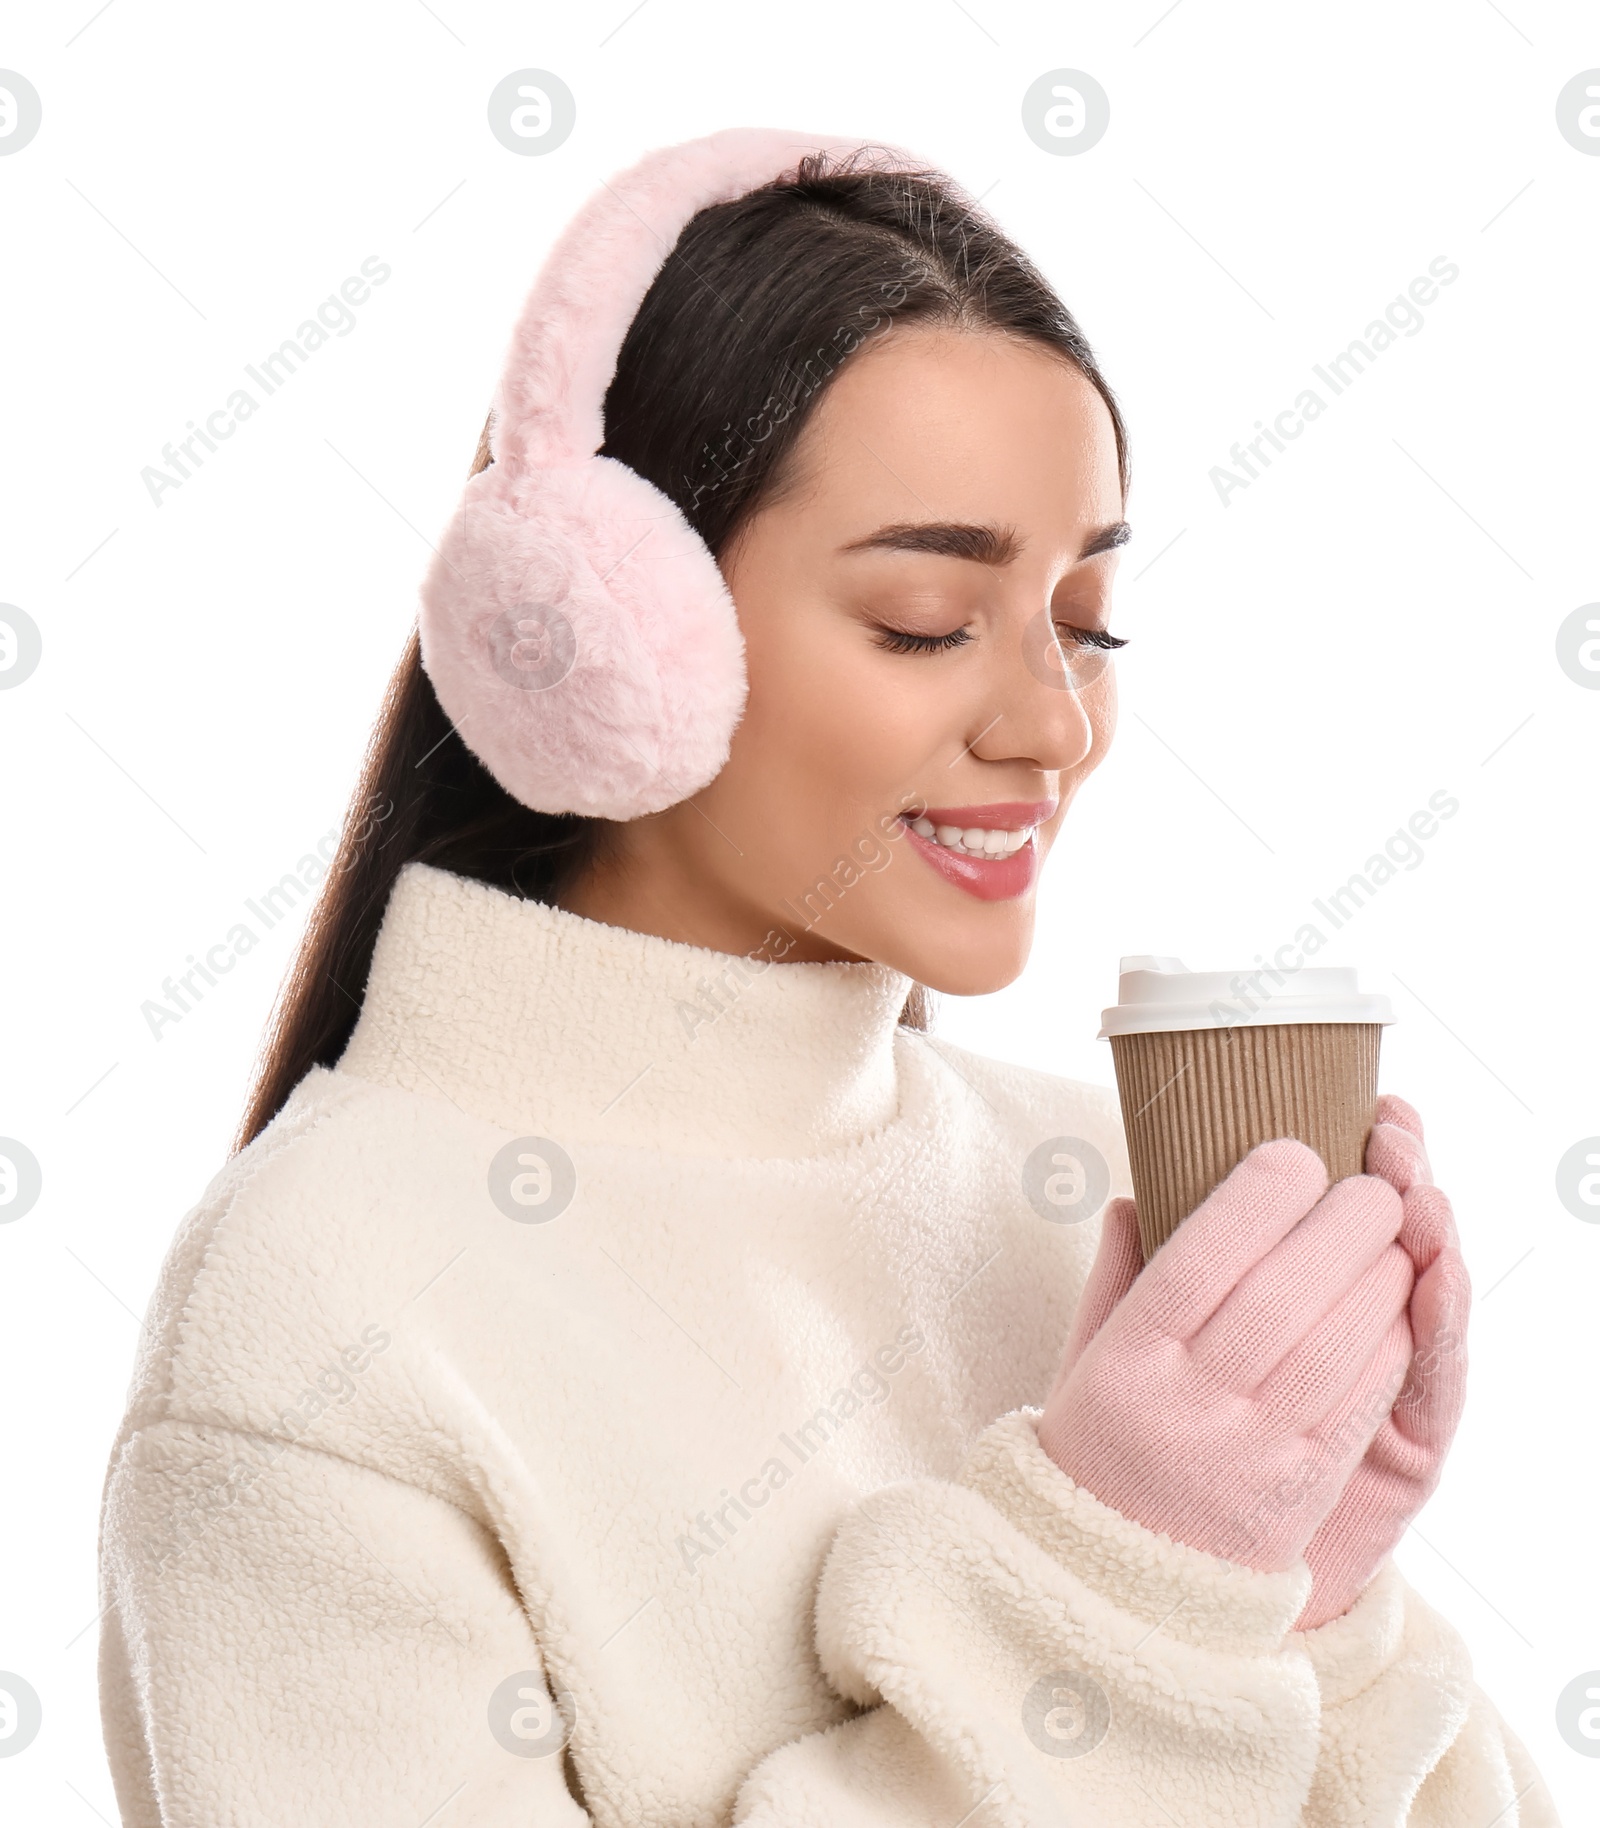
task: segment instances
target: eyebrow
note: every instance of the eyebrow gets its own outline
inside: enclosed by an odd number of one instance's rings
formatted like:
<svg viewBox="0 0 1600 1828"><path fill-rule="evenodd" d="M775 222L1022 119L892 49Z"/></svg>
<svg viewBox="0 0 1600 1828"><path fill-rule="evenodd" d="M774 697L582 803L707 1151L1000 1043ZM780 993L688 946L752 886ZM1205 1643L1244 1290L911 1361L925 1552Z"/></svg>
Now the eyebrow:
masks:
<svg viewBox="0 0 1600 1828"><path fill-rule="evenodd" d="M1022 542L1012 527L948 522L904 522L887 524L839 549L843 552L884 550L924 553L971 560L995 567L1006 564L1019 552ZM1127 544L1133 532L1127 521L1118 521L1093 530L1079 552L1080 561Z"/></svg>

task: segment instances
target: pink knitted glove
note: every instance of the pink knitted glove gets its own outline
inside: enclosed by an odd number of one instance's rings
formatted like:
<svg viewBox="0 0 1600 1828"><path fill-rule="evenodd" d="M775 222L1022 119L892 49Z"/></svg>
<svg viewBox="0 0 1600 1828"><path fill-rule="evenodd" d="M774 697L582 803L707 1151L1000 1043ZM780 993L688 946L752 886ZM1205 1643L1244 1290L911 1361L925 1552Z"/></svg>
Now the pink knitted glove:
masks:
<svg viewBox="0 0 1600 1828"><path fill-rule="evenodd" d="M1257 1146L1139 1271L1132 1201L1116 1200L1106 1211L1100 1250L1038 1428L1039 1442L1068 1476L1124 1516L1185 1544L1263 1571L1291 1568L1335 1505L1388 1410L1376 1408L1380 1392L1398 1389L1413 1347L1406 1312L1414 1281L1411 1256L1396 1240L1404 1217L1401 1196L1381 1175L1350 1176L1331 1187L1316 1152L1291 1138Z"/></svg>
<svg viewBox="0 0 1600 1828"><path fill-rule="evenodd" d="M1403 1100L1387 1094L1379 1099L1366 1153L1366 1171L1385 1177L1401 1196L1404 1215L1398 1239L1411 1256L1417 1277L1408 1314L1416 1348L1407 1379L1337 1503L1308 1544L1305 1557L1313 1572L1314 1589L1294 1628L1308 1631L1346 1612L1436 1487L1463 1408L1467 1367L1466 1332L1472 1294L1449 1201L1432 1182L1419 1114Z"/></svg>

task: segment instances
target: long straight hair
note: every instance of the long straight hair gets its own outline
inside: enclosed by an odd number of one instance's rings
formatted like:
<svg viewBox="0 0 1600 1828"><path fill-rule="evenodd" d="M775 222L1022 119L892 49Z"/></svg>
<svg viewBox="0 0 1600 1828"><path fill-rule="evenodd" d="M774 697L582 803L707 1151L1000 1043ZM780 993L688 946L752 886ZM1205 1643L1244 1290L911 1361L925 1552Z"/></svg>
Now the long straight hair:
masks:
<svg viewBox="0 0 1600 1828"><path fill-rule="evenodd" d="M795 443L839 367L866 336L888 325L914 322L1019 337L1056 354L1092 382L1111 414L1125 496L1129 478L1128 439L1118 404L1073 316L1022 252L939 172L889 173L821 153L805 158L792 176L699 212L686 226L646 294L627 332L605 397L603 453L630 466L671 498L719 562L752 515L783 489ZM473 756L446 716L423 669L414 631L389 684L343 825L340 843L269 1022L235 1148L254 1140L309 1069L336 1064L356 1022L380 925L397 875L406 863L419 860L537 902L552 902L603 853L617 827L599 818L532 811L510 797ZM901 1023L926 1029L932 1005L920 984L909 996ZM469 475L491 462L487 422Z"/></svg>

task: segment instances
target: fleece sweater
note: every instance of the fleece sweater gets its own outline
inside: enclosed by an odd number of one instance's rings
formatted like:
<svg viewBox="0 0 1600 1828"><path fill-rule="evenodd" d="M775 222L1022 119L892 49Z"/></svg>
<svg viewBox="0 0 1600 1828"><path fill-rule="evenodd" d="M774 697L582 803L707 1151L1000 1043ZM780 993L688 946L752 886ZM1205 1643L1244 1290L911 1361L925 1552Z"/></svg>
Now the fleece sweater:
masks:
<svg viewBox="0 0 1600 1828"><path fill-rule="evenodd" d="M159 1282L107 1482L102 1525L104 1726L124 1822L134 1828L243 1825L750 1828L1169 1828L1174 1820L1254 1828L1513 1828L1557 1822L1538 1772L1475 1683L1461 1639L1386 1562L1347 1615L1309 1634L1290 1629L1311 1586L1306 1565L1264 1574L1200 1553L1123 1517L1066 1477L1040 1449L1035 1426L1096 1246L1100 1196L1130 1189L1114 1093L992 1060L898 1025L909 980L879 964L754 964L585 919L416 864L392 893L353 1036L336 1068L310 1072L268 1130L227 1164L181 1227Z"/></svg>

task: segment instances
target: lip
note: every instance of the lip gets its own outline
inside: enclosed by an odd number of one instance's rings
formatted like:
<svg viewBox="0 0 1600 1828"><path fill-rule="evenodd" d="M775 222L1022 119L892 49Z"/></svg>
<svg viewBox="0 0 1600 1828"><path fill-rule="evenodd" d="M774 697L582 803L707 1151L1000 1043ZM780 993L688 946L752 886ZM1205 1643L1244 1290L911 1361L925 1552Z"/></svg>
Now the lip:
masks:
<svg viewBox="0 0 1600 1828"><path fill-rule="evenodd" d="M1037 825L1047 822L1056 812L1059 802L1055 799L1029 802L999 802L982 805L941 808L927 807L922 812L908 816L927 818L936 825L951 824L967 828L976 826L988 829L1017 829L1025 825Z"/></svg>
<svg viewBox="0 0 1600 1828"><path fill-rule="evenodd" d="M979 825L989 829L1011 829L1042 824L1055 813L1058 801L1008 802L953 808L929 808L921 813L902 815L903 833L919 854L950 883L982 901L1012 900L1028 892L1036 880L1041 862L1034 831L1026 843L1008 856L989 859L966 855L921 837L911 826L911 817L925 817L937 824Z"/></svg>

